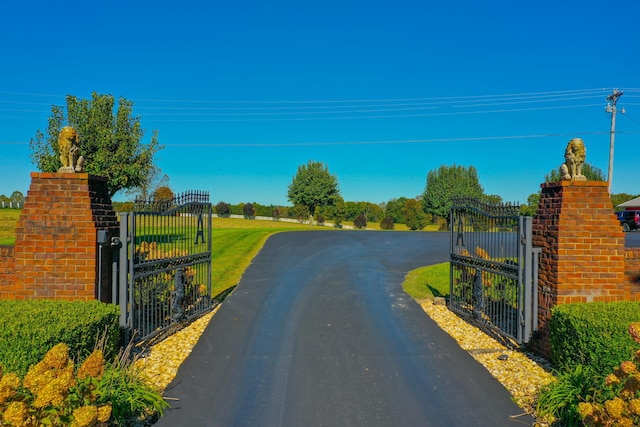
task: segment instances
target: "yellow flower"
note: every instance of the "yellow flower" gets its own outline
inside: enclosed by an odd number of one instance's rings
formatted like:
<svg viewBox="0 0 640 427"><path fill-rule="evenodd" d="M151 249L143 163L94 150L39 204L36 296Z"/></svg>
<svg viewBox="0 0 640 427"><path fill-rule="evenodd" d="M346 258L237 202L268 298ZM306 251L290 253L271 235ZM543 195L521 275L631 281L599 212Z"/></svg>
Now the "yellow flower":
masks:
<svg viewBox="0 0 640 427"><path fill-rule="evenodd" d="M613 374L610 374L606 377L605 381L606 385L620 384L620 380L617 375Z"/></svg>
<svg viewBox="0 0 640 427"><path fill-rule="evenodd" d="M621 418L624 412L625 404L623 400L619 398L614 398L614 399L606 401L604 405L606 410L610 417L617 419Z"/></svg>
<svg viewBox="0 0 640 427"><path fill-rule="evenodd" d="M98 421L102 423L105 423L111 418L112 408L110 404L108 404L102 406L98 408Z"/></svg>
<svg viewBox="0 0 640 427"><path fill-rule="evenodd" d="M630 324L628 330L633 340L640 343L640 323L636 322Z"/></svg>
<svg viewBox="0 0 640 427"><path fill-rule="evenodd" d="M80 380L87 377L92 377L98 379L102 377L104 370L104 360L102 351L96 349L84 362L80 367L77 375Z"/></svg>
<svg viewBox="0 0 640 427"><path fill-rule="evenodd" d="M26 404L22 402L11 402L7 407L3 414L2 418L3 422L12 426L17 427L35 427L36 425L33 419L28 414L28 409Z"/></svg>
<svg viewBox="0 0 640 427"><path fill-rule="evenodd" d="M623 417L619 419L615 425L618 427L634 427L634 423L632 419L625 417Z"/></svg>
<svg viewBox="0 0 640 427"><path fill-rule="evenodd" d="M67 345L63 343L60 343L50 349L45 355L41 363L48 369L63 369L67 364L69 360L69 349Z"/></svg>
<svg viewBox="0 0 640 427"><path fill-rule="evenodd" d="M623 373L628 374L634 373L637 372L637 368L634 362L630 361L625 361L621 363L620 368Z"/></svg>
<svg viewBox="0 0 640 427"><path fill-rule="evenodd" d="M92 405L84 406L74 410L73 413L73 421L70 427L89 427L94 425L98 419L98 409Z"/></svg>
<svg viewBox="0 0 640 427"><path fill-rule="evenodd" d="M628 407L629 411L635 415L640 415L640 399L633 399L628 403Z"/></svg>
<svg viewBox="0 0 640 427"><path fill-rule="evenodd" d="M14 373L8 373L0 378L0 405L7 401L9 399L14 396L15 390L19 387L20 383L20 378Z"/></svg>
<svg viewBox="0 0 640 427"><path fill-rule="evenodd" d="M578 404L578 411L579 413L582 418L586 418L588 416L593 414L595 408L593 407L591 403L586 402L582 402Z"/></svg>
<svg viewBox="0 0 640 427"><path fill-rule="evenodd" d="M73 364L71 363L63 370L59 370L57 373L58 377L49 382L39 389L37 393L34 393L36 397L33 404L35 407L40 408L44 407L50 404L56 406L62 405L65 398L68 394L70 388L74 386L76 383L73 373Z"/></svg>

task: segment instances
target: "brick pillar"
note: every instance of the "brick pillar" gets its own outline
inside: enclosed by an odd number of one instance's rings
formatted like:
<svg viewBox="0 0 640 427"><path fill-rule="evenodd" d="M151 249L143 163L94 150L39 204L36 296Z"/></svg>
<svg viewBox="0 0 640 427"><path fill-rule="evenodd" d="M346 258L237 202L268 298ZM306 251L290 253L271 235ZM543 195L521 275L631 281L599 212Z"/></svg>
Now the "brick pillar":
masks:
<svg viewBox="0 0 640 427"><path fill-rule="evenodd" d="M0 245L0 299L9 299L13 295L15 278L15 260L14 256L15 248L13 245Z"/></svg>
<svg viewBox="0 0 640 427"><path fill-rule="evenodd" d="M98 281L100 248L97 242L98 230L107 230L109 239L118 235L119 225L117 217L112 207L105 178L93 176L85 173L31 173L31 183L16 230L15 257L15 298L22 299L32 298L92 300L98 297ZM100 299L106 302L110 301L111 249L108 244L102 247L102 269L103 286Z"/></svg>
<svg viewBox="0 0 640 427"><path fill-rule="evenodd" d="M624 250L625 242L624 234L614 213L612 203L608 195L608 182L582 181L562 181L557 183L542 184L542 193L537 212L533 220L533 246L542 248L539 269L539 310L538 315L540 336L535 345L542 352L548 355L550 351L548 339L548 323L551 308L556 305L574 302L617 301L624 300L625 254Z"/></svg>

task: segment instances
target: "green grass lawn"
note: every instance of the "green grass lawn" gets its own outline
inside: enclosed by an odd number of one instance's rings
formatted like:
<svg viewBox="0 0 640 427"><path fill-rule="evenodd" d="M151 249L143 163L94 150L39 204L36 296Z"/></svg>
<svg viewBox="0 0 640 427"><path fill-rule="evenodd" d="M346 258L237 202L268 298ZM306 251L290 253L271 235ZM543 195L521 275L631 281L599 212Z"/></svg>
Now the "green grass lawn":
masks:
<svg viewBox="0 0 640 427"><path fill-rule="evenodd" d="M449 261L431 266L419 268L408 273L403 284L403 290L408 294L417 300L432 299L436 297L449 297L450 266Z"/></svg>
<svg viewBox="0 0 640 427"><path fill-rule="evenodd" d="M15 242L15 230L21 211L20 209L0 209L0 245L13 245Z"/></svg>

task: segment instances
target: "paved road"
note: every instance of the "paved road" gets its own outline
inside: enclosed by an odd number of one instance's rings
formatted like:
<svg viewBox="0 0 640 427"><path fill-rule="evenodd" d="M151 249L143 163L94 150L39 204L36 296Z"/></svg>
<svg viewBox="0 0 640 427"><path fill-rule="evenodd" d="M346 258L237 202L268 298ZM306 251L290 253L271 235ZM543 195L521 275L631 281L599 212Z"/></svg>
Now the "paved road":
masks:
<svg viewBox="0 0 640 427"><path fill-rule="evenodd" d="M636 230L638 231L633 231L625 233L625 246L628 247L633 247L635 248L640 247L640 230Z"/></svg>
<svg viewBox="0 0 640 427"><path fill-rule="evenodd" d="M523 412L510 399L508 392L446 334L402 291L400 286L406 272L420 266L446 261L449 235L444 233L323 232L281 233L271 237L245 274L236 290L223 304L166 392L166 396L179 398L158 422L158 426L460 426L532 425L533 419L527 416L509 418Z"/></svg>

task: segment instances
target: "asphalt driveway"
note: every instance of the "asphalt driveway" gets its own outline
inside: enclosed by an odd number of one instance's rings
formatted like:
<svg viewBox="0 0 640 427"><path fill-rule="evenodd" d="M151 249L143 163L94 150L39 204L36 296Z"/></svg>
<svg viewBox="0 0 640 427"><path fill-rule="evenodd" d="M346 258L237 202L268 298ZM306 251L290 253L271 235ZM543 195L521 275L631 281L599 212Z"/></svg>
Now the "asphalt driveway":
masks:
<svg viewBox="0 0 640 427"><path fill-rule="evenodd" d="M237 288L224 303L165 393L176 399L157 426L481 426L530 425L535 421L529 416L511 417L524 412L510 400L510 395L488 372L441 330L400 287L405 274L416 267L448 261L448 233L397 233L354 231L331 232L311 231L273 235L246 272Z"/></svg>

